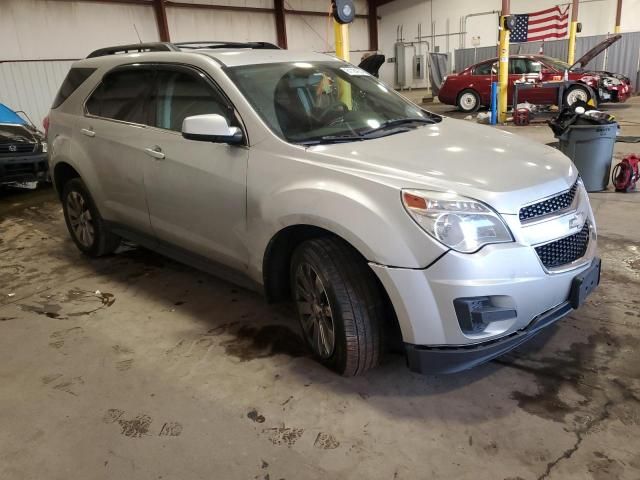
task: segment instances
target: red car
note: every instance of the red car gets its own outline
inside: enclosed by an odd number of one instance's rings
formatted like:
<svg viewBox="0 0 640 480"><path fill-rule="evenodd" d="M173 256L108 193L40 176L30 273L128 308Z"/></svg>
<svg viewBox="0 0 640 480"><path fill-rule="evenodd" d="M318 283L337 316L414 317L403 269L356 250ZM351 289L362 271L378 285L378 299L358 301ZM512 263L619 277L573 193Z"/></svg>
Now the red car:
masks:
<svg viewBox="0 0 640 480"><path fill-rule="evenodd" d="M564 104L570 105L579 100L587 101L595 94L595 102L624 102L631 94L632 89L630 80L626 77L608 72L587 70L583 67L622 36L617 35L607 39L591 49L572 66L557 59L541 55L511 55L509 62L509 78L508 101L511 106L513 95L513 84L519 80L542 82L562 81L566 69L569 80L579 82L564 92ZM498 80L498 59L494 58L468 67L458 74L447 75L437 96L442 104L456 105L462 112L474 112L481 106L489 106L491 83ZM527 102L534 104L557 104L558 88L553 86L525 89L518 92L518 103Z"/></svg>

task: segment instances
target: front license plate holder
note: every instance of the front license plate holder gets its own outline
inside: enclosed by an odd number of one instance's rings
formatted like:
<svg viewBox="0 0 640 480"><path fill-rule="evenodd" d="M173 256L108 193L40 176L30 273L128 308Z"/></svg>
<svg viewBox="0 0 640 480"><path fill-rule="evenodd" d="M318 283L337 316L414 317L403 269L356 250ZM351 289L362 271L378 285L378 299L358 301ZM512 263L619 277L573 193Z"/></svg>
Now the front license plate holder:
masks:
<svg viewBox="0 0 640 480"><path fill-rule="evenodd" d="M601 258L595 258L589 268L574 277L571 287L570 300L572 308L576 309L580 307L591 293L598 285L600 281L601 263Z"/></svg>

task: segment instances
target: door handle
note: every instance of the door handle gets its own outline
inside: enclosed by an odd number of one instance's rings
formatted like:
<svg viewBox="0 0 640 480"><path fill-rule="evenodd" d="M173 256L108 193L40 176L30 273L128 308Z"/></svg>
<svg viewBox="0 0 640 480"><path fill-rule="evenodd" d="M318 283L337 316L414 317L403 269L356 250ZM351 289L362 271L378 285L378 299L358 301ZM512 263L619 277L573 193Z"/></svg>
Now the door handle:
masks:
<svg viewBox="0 0 640 480"><path fill-rule="evenodd" d="M165 155L162 151L162 149L158 146L156 145L152 147L145 148L145 152L150 156L158 160L162 160L165 159Z"/></svg>
<svg viewBox="0 0 640 480"><path fill-rule="evenodd" d="M92 130L91 127L89 129L83 128L81 129L81 133L89 137L95 137L95 131Z"/></svg>

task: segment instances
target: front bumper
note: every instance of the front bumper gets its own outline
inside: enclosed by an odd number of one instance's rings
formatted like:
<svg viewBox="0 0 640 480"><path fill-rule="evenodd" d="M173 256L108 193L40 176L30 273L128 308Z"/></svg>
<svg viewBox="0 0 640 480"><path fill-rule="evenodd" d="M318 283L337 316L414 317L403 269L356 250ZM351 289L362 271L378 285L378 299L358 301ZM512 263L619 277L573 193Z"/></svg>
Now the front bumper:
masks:
<svg viewBox="0 0 640 480"><path fill-rule="evenodd" d="M424 374L443 374L456 373L473 367L504 354L517 347L534 337L538 332L562 318L581 305L590 293L596 288L600 281L601 263L600 259L595 258L588 269L573 278L570 293L568 300L536 317L525 328L500 339L473 345L445 347L431 347L406 344L407 362L410 370Z"/></svg>
<svg viewBox="0 0 640 480"><path fill-rule="evenodd" d="M528 327L498 340L465 346L441 347L434 347L406 344L407 363L410 370L422 374L448 374L460 372L474 367L500 356L512 350L530 340L544 328L556 322L573 311L570 302L567 301L535 318Z"/></svg>
<svg viewBox="0 0 640 480"><path fill-rule="evenodd" d="M39 181L44 181L48 179L48 158L47 153L40 153L29 155L19 155L11 157L5 156L0 156L0 184L4 184Z"/></svg>
<svg viewBox="0 0 640 480"><path fill-rule="evenodd" d="M599 92L600 102L625 103L630 97L632 93L631 85L622 84L617 86L609 87L600 87Z"/></svg>
<svg viewBox="0 0 640 480"><path fill-rule="evenodd" d="M560 289L564 297L561 302L537 315L521 328L513 329L509 328L508 333L488 340L466 344L436 345L424 345L407 342L405 346L407 355L407 362L410 370L424 374L446 374L459 372L481 364L506 353L534 337L538 332L567 315L580 306L586 298L599 283L601 261L595 256L587 267L566 273L564 281L568 280L568 291ZM504 302L508 307L504 311L513 311L514 321L517 326L517 309L524 305L525 296L518 296L511 302ZM541 302L536 290L528 292ZM497 324L502 327L506 324L498 320ZM552 298L549 302L555 302L558 298ZM540 303L539 309L545 304Z"/></svg>

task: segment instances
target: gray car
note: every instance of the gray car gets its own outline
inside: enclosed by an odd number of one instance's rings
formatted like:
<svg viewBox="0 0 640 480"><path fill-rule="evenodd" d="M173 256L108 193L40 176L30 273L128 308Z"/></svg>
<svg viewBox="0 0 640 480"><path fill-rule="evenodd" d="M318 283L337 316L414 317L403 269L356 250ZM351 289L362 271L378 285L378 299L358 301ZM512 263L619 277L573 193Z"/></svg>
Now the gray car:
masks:
<svg viewBox="0 0 640 480"><path fill-rule="evenodd" d="M343 375L358 375L378 364L385 349L401 337L410 369L426 374L462 371L505 353L580 306L599 281L600 261L596 255L596 227L588 197L572 161L556 150L503 131L439 116L421 109L363 70L324 54L288 52L260 42L242 45L211 42L195 44L144 44L103 49L74 64L60 91L63 98L50 112L48 137L51 169L70 233L79 249L92 257L113 253L124 238L247 287L262 291L269 301L294 301L306 343L321 363Z"/></svg>

